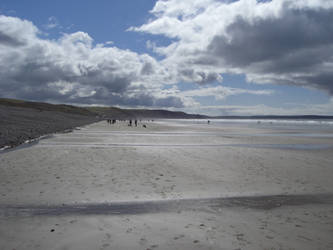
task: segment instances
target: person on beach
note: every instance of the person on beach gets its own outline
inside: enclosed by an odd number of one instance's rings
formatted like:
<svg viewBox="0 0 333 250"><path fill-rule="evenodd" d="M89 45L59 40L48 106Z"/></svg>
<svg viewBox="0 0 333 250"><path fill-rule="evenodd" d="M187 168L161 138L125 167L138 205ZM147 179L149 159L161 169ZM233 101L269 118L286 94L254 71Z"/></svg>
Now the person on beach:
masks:
<svg viewBox="0 0 333 250"><path fill-rule="evenodd" d="M135 121L135 127L137 127L137 123L138 123L136 119Z"/></svg>
<svg viewBox="0 0 333 250"><path fill-rule="evenodd" d="M132 120L129 120L129 122L128 126L132 126Z"/></svg>

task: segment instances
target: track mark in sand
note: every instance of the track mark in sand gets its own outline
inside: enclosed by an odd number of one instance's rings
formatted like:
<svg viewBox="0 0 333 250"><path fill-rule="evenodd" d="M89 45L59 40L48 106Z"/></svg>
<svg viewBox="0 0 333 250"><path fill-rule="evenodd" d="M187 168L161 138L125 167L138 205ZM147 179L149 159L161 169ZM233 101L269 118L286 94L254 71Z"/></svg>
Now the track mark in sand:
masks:
<svg viewBox="0 0 333 250"><path fill-rule="evenodd" d="M267 210L277 208L283 206L299 206L311 204L320 204L333 205L333 194L302 194L300 195L280 195L258 196L224 197L211 198L191 199L155 200L157 201L132 201L124 202L102 203L90 203L74 204L52 205L0 205L0 216L36 216L69 215L129 215L153 213L201 210L219 212L222 208L235 207L258 209Z"/></svg>

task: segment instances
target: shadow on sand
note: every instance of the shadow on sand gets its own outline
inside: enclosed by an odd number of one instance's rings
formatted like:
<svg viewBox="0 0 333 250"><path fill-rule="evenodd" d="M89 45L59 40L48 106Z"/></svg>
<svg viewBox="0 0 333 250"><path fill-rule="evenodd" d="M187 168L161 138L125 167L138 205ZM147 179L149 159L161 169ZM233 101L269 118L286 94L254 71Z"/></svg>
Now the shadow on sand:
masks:
<svg viewBox="0 0 333 250"><path fill-rule="evenodd" d="M283 206L298 206L314 204L333 204L333 194L302 194L298 195L280 195L258 196L226 197L191 199L174 199L150 201L135 201L104 203L83 203L55 205L0 205L0 216L34 216L77 215L131 215L153 213L191 211L196 211L200 210L204 211L217 212L223 208L234 207L257 209L267 210L277 208Z"/></svg>

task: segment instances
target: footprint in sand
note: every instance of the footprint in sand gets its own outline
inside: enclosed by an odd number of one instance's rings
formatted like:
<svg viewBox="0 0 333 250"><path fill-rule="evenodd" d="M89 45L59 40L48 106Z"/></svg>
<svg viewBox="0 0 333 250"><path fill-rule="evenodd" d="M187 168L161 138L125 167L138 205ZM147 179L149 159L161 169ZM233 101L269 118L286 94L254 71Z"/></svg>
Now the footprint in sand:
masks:
<svg viewBox="0 0 333 250"><path fill-rule="evenodd" d="M185 237L185 235L183 234L179 235L178 235L173 238L175 240L177 240Z"/></svg>

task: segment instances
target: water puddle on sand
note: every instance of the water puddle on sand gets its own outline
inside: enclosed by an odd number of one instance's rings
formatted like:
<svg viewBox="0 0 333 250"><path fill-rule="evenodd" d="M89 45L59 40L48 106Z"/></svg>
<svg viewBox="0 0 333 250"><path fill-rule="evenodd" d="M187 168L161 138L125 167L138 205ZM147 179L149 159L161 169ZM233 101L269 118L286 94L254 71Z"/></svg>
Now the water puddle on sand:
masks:
<svg viewBox="0 0 333 250"><path fill-rule="evenodd" d="M150 137L159 136L185 136L183 137L192 136L218 136L222 137L226 136L247 137L259 136L262 137L295 137L328 138L333 138L333 133L228 133L214 132L192 131L170 132L135 132L113 131L87 131L83 132L76 132L72 133L71 137L79 136L106 136L110 135L115 136L152 136ZM64 137L60 133L57 137Z"/></svg>
<svg viewBox="0 0 333 250"><path fill-rule="evenodd" d="M333 144L240 144L236 145L237 144L231 146L245 147L256 148L261 148L280 149L285 149L304 150L315 150L328 149L333 148Z"/></svg>

